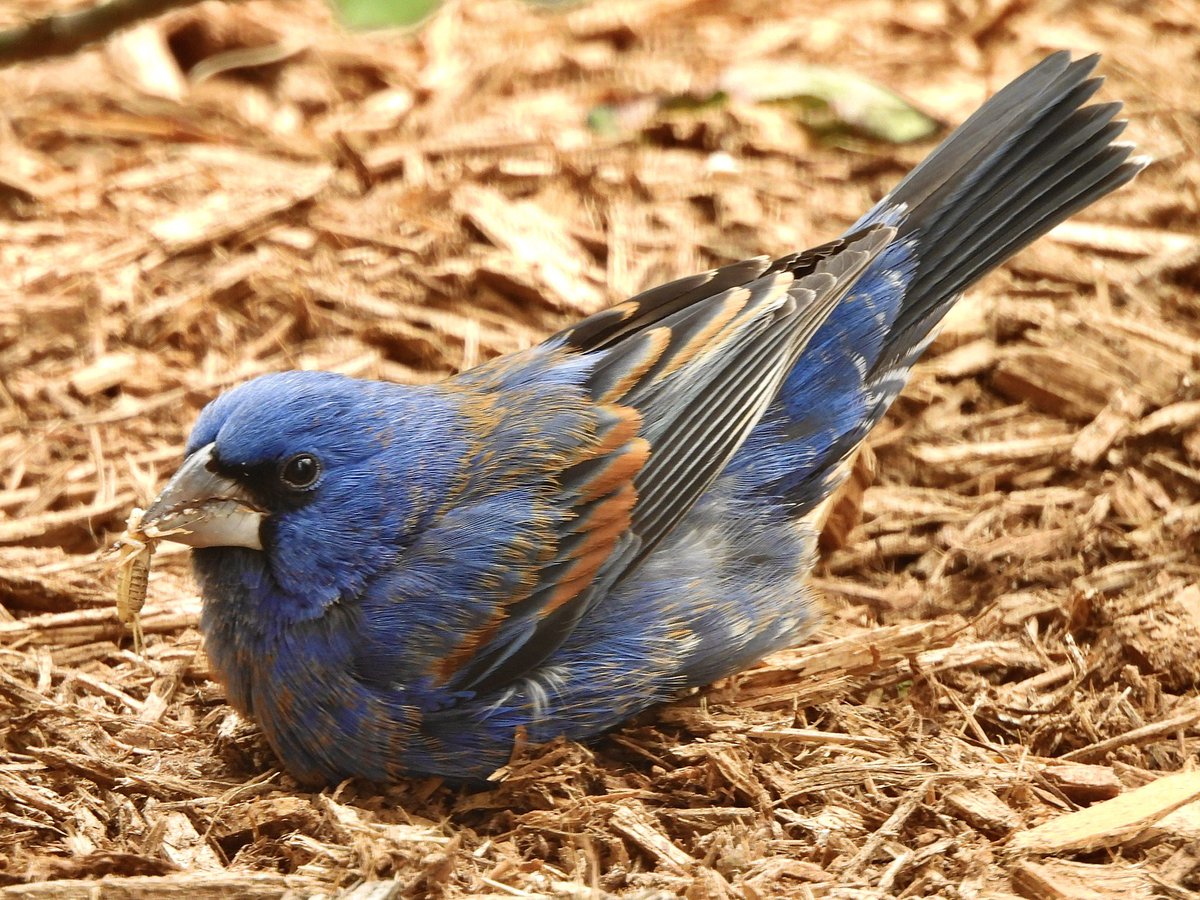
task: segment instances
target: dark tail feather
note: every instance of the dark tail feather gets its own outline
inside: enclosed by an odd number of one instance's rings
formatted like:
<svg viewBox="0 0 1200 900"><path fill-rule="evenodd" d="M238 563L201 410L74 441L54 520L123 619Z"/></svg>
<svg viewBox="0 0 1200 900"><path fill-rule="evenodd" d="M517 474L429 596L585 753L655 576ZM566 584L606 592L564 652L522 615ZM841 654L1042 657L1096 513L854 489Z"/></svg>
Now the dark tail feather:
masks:
<svg viewBox="0 0 1200 900"><path fill-rule="evenodd" d="M1121 108L1120 102L1084 107L1103 79L1089 77L1099 58L1095 55L1073 62L1065 50L1050 56L994 95L861 220L860 225L883 220L899 226L898 238L911 237L915 242L917 264L902 306L873 371L881 374L911 362L912 355L962 290L1071 215L1133 178L1147 162L1129 158L1133 147L1114 142L1126 123L1112 120Z"/></svg>

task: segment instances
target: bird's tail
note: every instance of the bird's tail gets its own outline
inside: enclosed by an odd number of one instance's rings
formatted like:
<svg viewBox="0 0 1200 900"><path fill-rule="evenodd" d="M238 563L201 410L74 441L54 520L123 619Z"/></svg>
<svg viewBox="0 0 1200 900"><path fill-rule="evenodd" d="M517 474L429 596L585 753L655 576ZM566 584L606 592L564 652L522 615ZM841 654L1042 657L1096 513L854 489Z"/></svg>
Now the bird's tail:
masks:
<svg viewBox="0 0 1200 900"><path fill-rule="evenodd" d="M995 94L873 208L855 227L899 219L899 238L911 237L915 244L915 270L906 286L903 301L876 363L877 370L904 363L912 347L922 347L925 338L967 287L1068 217L1132 179L1147 164L1144 158L1130 158L1134 146L1115 142L1127 123L1114 118L1123 106L1119 101L1083 107L1104 80L1090 76L1100 57L1096 54L1073 62L1065 50L1048 57Z"/></svg>
<svg viewBox="0 0 1200 900"><path fill-rule="evenodd" d="M757 488L787 503L792 515L805 515L846 475L846 460L895 399L935 328L964 289L1066 218L1132 179L1147 161L1131 157L1132 145L1114 142L1126 124L1115 119L1120 102L1084 106L1102 81L1091 76L1098 56L1072 61L1065 51L1050 56L994 95L850 230L883 223L897 227L894 243L875 259L811 341L734 468L744 465L772 476L758 481Z"/></svg>

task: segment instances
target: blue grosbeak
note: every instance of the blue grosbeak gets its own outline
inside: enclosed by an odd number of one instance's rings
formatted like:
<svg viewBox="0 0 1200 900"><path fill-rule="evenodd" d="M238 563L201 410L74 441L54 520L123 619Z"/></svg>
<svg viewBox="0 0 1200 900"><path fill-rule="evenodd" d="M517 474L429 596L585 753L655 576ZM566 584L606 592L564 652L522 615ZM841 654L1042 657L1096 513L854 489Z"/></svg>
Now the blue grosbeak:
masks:
<svg viewBox="0 0 1200 900"><path fill-rule="evenodd" d="M1073 62L1062 52L1052 55L994 96L839 240L776 260L751 259L657 287L590 317L537 345L431 386L411 387L306 371L267 375L231 390L204 408L186 446L186 459L143 520L193 545L208 652L235 708L256 718L283 763L299 779L318 783L357 775L382 782L418 772L473 780L507 762L519 732L533 741L594 736L653 704L733 672L806 636L814 616L804 579L814 560L814 513L844 477L854 450L896 397L936 325L965 288L1065 218L1130 180L1146 164L1116 139L1120 103L1084 106L1099 86L1093 57Z"/></svg>

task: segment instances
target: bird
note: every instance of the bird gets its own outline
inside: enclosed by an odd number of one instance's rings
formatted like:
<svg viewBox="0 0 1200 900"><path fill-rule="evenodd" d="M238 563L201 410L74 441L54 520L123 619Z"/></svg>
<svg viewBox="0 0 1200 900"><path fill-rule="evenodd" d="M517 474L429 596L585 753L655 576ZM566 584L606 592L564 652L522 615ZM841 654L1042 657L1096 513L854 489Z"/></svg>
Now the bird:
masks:
<svg viewBox="0 0 1200 900"><path fill-rule="evenodd" d="M818 617L807 576L817 560L817 515L847 474L857 448L895 400L943 317L968 287L1060 222L1128 182L1147 164L1120 136L1119 102L1095 103L1097 54L1076 60L1059 50L993 95L839 239L779 258L755 257L657 286L580 321L541 342L432 384L413 386L312 371L267 373L218 395L201 411L186 443L183 462L142 517L150 531L191 545L206 650L232 707L256 721L283 766L300 784L333 784L352 776L379 783L433 775L455 784L484 781L527 743L594 739L648 708L747 668L768 654L804 641Z"/></svg>

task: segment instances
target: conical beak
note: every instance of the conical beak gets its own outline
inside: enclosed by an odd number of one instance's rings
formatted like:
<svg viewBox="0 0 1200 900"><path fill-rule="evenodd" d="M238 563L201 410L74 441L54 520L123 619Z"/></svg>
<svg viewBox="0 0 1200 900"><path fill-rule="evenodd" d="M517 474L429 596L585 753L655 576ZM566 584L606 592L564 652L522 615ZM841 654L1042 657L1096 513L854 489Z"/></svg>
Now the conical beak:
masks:
<svg viewBox="0 0 1200 900"><path fill-rule="evenodd" d="M260 527L267 514L255 505L244 489L235 481L217 473L212 465L214 445L210 443L191 454L142 516L142 530L151 537L169 535L170 539L195 547L242 547L261 550Z"/></svg>

